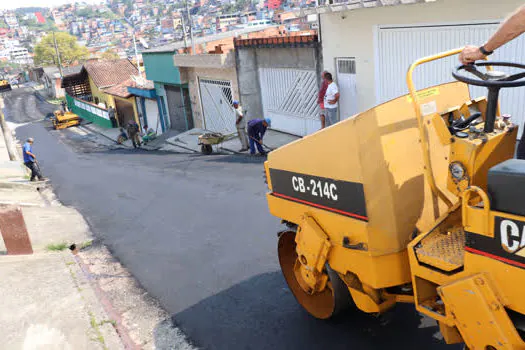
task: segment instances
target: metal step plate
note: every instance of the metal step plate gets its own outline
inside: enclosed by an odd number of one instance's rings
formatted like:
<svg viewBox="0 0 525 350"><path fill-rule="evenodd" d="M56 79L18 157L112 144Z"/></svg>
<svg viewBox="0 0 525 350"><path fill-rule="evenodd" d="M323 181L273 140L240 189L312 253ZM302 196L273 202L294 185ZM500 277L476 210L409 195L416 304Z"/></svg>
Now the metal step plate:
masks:
<svg viewBox="0 0 525 350"><path fill-rule="evenodd" d="M417 258L420 262L437 268L444 271L449 272L453 271L462 267L464 262L465 234L462 227L455 227L444 233L437 231L431 233L421 241L415 250Z"/></svg>

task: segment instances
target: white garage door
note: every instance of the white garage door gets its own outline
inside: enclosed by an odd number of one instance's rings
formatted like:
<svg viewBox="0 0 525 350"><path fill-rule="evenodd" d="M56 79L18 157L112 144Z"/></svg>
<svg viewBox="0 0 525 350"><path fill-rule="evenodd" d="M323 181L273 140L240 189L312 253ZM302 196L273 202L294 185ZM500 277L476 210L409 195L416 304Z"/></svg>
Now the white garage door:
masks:
<svg viewBox="0 0 525 350"><path fill-rule="evenodd" d="M408 93L405 80L406 72L411 63L419 58L460 47L468 43L478 45L486 41L497 28L499 23L486 23L482 24L474 24L392 27L379 27L378 53L379 61L376 81L378 104ZM451 73L453 68L459 64L456 56L427 64L417 68L414 76L417 89L448 82L453 80ZM501 113L512 115L514 123L522 125L525 119L525 87L502 90L500 95ZM496 52L490 59L496 61L507 61L521 63L525 63L525 36L522 36ZM483 96L487 95L486 88L471 88L471 93L473 97Z"/></svg>
<svg viewBox="0 0 525 350"><path fill-rule="evenodd" d="M281 68L259 68L259 74L261 91L263 106L264 117L272 119L272 128L278 130L301 136L304 136L320 129L320 122L317 101L318 86L317 84L316 71Z"/></svg>

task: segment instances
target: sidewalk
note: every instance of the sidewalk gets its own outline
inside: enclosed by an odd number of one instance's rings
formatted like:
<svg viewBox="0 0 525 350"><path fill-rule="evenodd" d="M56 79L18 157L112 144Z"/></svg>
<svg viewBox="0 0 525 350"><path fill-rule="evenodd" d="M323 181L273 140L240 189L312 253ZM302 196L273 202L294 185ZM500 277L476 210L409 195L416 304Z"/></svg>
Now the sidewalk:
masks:
<svg viewBox="0 0 525 350"><path fill-rule="evenodd" d="M32 183L28 181L26 169L20 161L9 161L4 138L0 132L0 205L13 205L21 208L33 248L34 255L8 255L2 238L0 242L0 275L2 276L0 310L0 335L5 349L124 349L122 342L91 288L87 277L81 272L80 267L67 247L73 243L84 245L90 244L92 237L86 222L76 210L61 205L55 200L51 189L44 183Z"/></svg>
<svg viewBox="0 0 525 350"><path fill-rule="evenodd" d="M127 140L122 144L118 145L117 142L118 137L120 134L120 128L104 128L92 123L86 124L81 124L80 128L92 133L96 134L114 143L116 147L129 148L133 148L131 140ZM149 150L158 150L162 145L168 137L174 136L175 133L171 131L167 131L167 132L163 134L158 136L155 140L148 142L148 144L140 146L142 149Z"/></svg>
<svg viewBox="0 0 525 350"><path fill-rule="evenodd" d="M82 273L72 254L57 253L28 256L1 256L0 271L3 280L0 286L1 299L0 304L0 336L3 341L3 348L10 349L124 349L122 344L109 319L100 305L86 278Z"/></svg>
<svg viewBox="0 0 525 350"><path fill-rule="evenodd" d="M198 128L195 128L182 133L172 130L168 130L146 145L142 145L141 148L147 150L157 150L180 153L201 153L201 147L198 143L198 136L210 131ZM83 124L79 127L87 132L96 134L110 141L115 143L115 146L125 148L132 148L132 143L129 139L121 145L116 144L120 131L118 128L107 129L92 123L87 124ZM301 137L269 129L264 138L264 144L272 150L276 149L301 138ZM232 135L228 140L219 145L213 145L213 153L238 154L249 154L249 152L240 153L238 152L241 147L240 142L237 135Z"/></svg>
<svg viewBox="0 0 525 350"><path fill-rule="evenodd" d="M195 128L180 134L174 137L168 138L164 144L160 149L162 150L180 152L201 153L201 147L198 143L198 136L208 131L203 129ZM268 129L264 137L264 144L272 150L276 149L301 138L298 136L292 135L274 130ZM243 154L249 154L249 152L240 153L238 152L241 147L240 141L237 135L233 135L228 140L219 145L213 146L214 153Z"/></svg>
<svg viewBox="0 0 525 350"><path fill-rule="evenodd" d="M170 316L140 286L133 277L111 254L102 244L95 242L90 229L83 217L76 209L64 206L56 199L52 188L47 182L29 182L25 166L20 162L9 162L3 136L0 131L0 207L6 204L21 208L33 250L33 255L8 255L3 239L0 240L0 273L2 277L0 309L0 336L6 349L37 350L146 349L172 349L191 350L195 349L172 321ZM75 256L69 248L73 243L79 252Z"/></svg>

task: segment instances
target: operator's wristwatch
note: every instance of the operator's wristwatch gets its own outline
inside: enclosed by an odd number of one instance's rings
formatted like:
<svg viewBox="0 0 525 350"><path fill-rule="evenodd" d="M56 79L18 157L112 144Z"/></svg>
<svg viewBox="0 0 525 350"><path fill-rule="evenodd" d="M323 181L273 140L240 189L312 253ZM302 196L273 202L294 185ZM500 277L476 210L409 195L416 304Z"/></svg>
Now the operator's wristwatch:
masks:
<svg viewBox="0 0 525 350"><path fill-rule="evenodd" d="M487 56L493 55L494 51L487 51L484 46L480 46L482 47L479 47L480 52L484 55Z"/></svg>

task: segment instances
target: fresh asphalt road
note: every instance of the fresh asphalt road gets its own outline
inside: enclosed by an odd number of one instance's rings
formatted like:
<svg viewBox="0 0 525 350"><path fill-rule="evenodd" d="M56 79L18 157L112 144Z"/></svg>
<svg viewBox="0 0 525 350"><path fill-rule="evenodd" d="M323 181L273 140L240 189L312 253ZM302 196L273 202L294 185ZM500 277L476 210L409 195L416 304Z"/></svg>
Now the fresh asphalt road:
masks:
<svg viewBox="0 0 525 350"><path fill-rule="evenodd" d="M414 349L454 349L459 347L448 347L440 340L436 323L416 313L411 305L400 305L385 318L379 319L354 311L329 322L316 320L304 312L295 301L280 273L276 253L276 232L280 229L279 220L269 214L265 198L266 189L263 178L263 159L238 156L208 156L111 149L106 147L97 147L88 139L72 130L52 131L45 122L34 122L17 128L17 137L22 140L30 136L35 138L34 151L39 159L45 176L50 178L59 198L64 204L76 207L86 218L95 234L134 275L152 296L156 297L195 345L208 349L378 349L387 348ZM6 98L6 113L8 120L23 122L40 119L53 108L35 98L31 90L24 88L11 92Z"/></svg>

